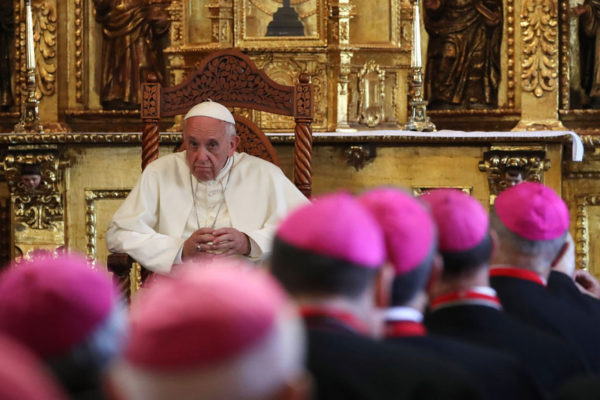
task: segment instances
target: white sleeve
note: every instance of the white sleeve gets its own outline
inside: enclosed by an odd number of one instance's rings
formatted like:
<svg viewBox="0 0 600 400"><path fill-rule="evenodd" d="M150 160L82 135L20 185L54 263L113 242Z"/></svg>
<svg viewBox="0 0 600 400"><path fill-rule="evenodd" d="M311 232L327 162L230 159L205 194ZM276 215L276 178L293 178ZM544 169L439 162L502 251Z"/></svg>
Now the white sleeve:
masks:
<svg viewBox="0 0 600 400"><path fill-rule="evenodd" d="M158 233L154 228L158 220L159 193L158 176L152 170L146 169L136 185L113 217L106 234L106 239L109 252L123 252L128 254L146 268L152 271L160 273L168 273L176 260L185 240Z"/></svg>

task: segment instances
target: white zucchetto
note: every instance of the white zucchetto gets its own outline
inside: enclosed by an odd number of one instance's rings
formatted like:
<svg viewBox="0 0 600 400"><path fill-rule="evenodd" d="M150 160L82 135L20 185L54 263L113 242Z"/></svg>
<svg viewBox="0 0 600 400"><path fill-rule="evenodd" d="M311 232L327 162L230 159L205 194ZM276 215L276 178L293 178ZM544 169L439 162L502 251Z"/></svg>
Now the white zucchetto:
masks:
<svg viewBox="0 0 600 400"><path fill-rule="evenodd" d="M185 120L191 117L202 116L208 117L227 122L235 125L235 121L233 116L229 110L224 106L216 102L209 100L198 104L192 107L187 113L184 118Z"/></svg>

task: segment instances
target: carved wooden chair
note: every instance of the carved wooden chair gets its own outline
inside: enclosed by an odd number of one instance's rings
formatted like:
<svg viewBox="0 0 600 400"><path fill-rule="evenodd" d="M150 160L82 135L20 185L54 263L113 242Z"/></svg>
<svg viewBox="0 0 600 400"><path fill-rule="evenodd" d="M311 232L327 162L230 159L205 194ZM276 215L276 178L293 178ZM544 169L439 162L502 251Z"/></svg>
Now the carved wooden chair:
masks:
<svg viewBox="0 0 600 400"><path fill-rule="evenodd" d="M196 70L191 73L183 83L170 87L162 87L154 74L149 74L142 86L141 115L143 124L142 147L142 169L158 157L159 145L159 121L161 117L171 117L185 113L195 104L210 99L226 106L257 110L294 117L295 121L294 164L294 184L309 198L311 194L312 123L314 110L310 77L306 74L300 74L298 83L293 86L286 86L276 83L260 70L248 56L237 50L231 49L213 53L204 58ZM238 150L260 157L279 165L276 153L268 138L251 120L239 115L234 115L236 122L236 130L241 139ZM108 268L118 279L121 290L127 298L136 291L149 273L126 254L110 254L108 258Z"/></svg>

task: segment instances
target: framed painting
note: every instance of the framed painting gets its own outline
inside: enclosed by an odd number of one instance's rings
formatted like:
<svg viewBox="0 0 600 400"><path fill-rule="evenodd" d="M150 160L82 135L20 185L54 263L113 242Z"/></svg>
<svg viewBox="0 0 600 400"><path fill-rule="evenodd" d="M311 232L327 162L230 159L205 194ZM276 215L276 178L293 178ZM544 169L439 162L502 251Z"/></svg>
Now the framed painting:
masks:
<svg viewBox="0 0 600 400"><path fill-rule="evenodd" d="M326 13L325 0L234 0L234 24L235 46L243 48L289 48L326 46L327 42L326 29Z"/></svg>

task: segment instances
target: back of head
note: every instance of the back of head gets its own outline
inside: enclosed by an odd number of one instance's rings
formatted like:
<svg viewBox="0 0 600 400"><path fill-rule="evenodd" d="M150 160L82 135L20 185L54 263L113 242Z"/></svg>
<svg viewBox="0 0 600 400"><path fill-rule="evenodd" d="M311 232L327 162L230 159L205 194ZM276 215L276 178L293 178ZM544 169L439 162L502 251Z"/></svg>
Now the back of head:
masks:
<svg viewBox="0 0 600 400"><path fill-rule="evenodd" d="M0 335L0 399L7 400L63 400L67 398L58 385L47 372L40 360L35 357L31 352L20 344L3 335Z"/></svg>
<svg viewBox="0 0 600 400"><path fill-rule="evenodd" d="M111 374L112 380L126 399L237 399L260 399L272 396L303 373L304 337L299 317L276 282L265 273L226 259L221 259L209 265L188 264L172 276L158 278L134 299L131 309L131 340L123 361L117 364Z"/></svg>
<svg viewBox="0 0 600 400"><path fill-rule="evenodd" d="M539 183L531 182L524 182L503 191L496 199L493 211L490 216L490 223L492 227L498 234L502 255L513 255L525 260L530 260L534 269L537 265L549 269L551 263L560 252L561 248L565 242L569 224L569 212L566 204L552 189ZM520 267L527 267L527 265L514 265Z"/></svg>
<svg viewBox="0 0 600 400"><path fill-rule="evenodd" d="M71 391L88 390L87 385L95 386L103 369L120 351L124 339L125 315L117 294L117 289L107 275L88 267L85 259L70 255L56 258L41 257L9 267L0 277L0 331L18 340L31 349L49 365L59 377L64 386Z"/></svg>
<svg viewBox="0 0 600 400"><path fill-rule="evenodd" d="M384 234L388 260L394 268L395 274L392 292L392 306L401 306L413 299L416 294L424 290L430 275L436 247L436 233L433 221L429 213L419 200L404 191L392 188L380 188L368 192L362 195L359 200L376 218Z"/></svg>
<svg viewBox="0 0 600 400"><path fill-rule="evenodd" d="M374 278L385 257L385 248L381 231L373 217L359 202L347 193L337 193L317 198L314 202L292 212L282 223L277 231L273 246L271 261L272 272L288 291L295 296L341 296L351 299L360 297Z"/></svg>
<svg viewBox="0 0 600 400"><path fill-rule="evenodd" d="M468 277L474 272L489 265L492 247L489 231L489 219L487 213L481 204L474 198L458 190L452 189L438 189L425 193L421 199L429 205L438 230L439 245L438 249L444 260L443 278L450 279Z"/></svg>

